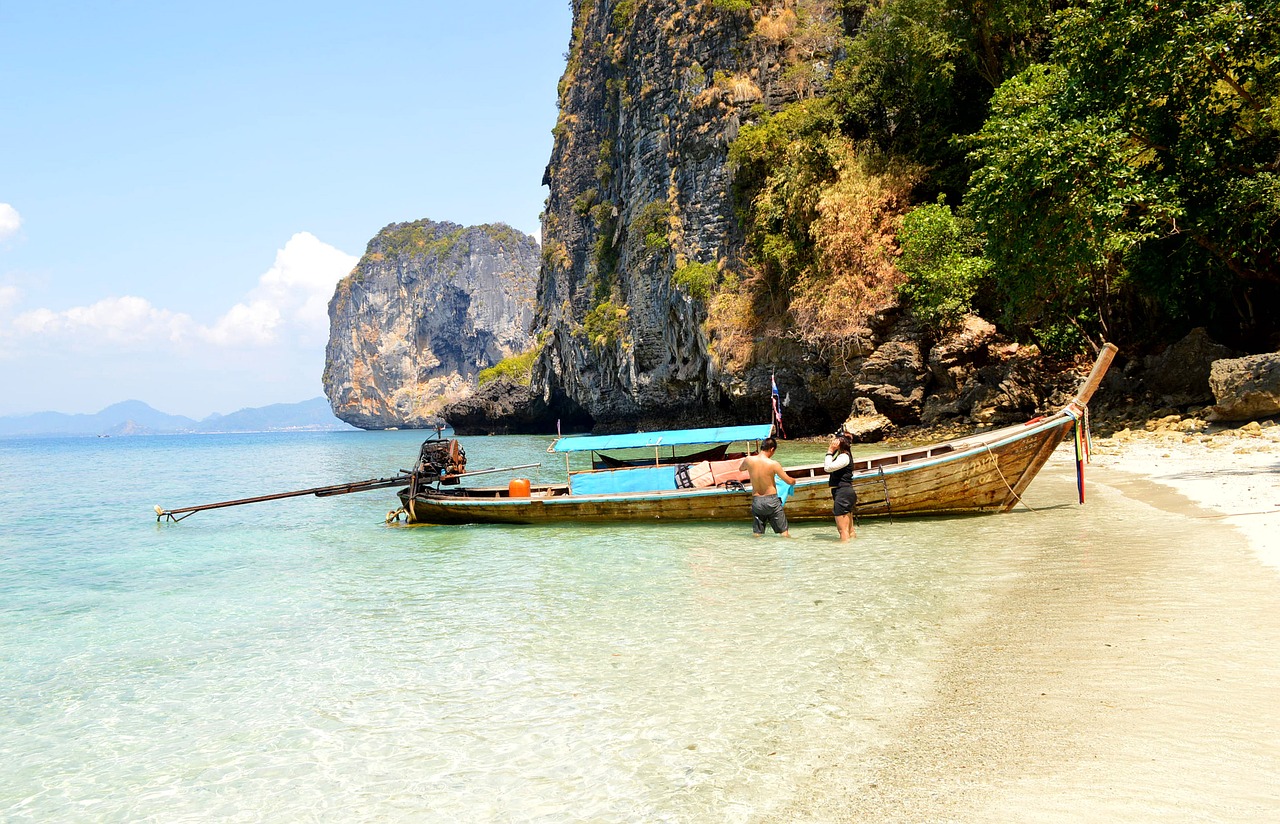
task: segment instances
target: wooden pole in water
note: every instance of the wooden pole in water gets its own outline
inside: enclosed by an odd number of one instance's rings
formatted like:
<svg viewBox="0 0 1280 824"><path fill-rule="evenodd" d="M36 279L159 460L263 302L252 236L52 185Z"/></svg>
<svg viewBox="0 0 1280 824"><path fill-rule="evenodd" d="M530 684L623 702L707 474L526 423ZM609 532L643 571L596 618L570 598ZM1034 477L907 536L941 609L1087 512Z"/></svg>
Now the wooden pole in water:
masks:
<svg viewBox="0 0 1280 824"><path fill-rule="evenodd" d="M327 497L381 489L408 484L417 477L411 473L386 478L381 478L272 494L172 509L165 509L157 504L154 508L158 521L166 517L171 521L179 521L196 512L202 511L311 495L318 497ZM540 462L525 465L491 468L445 476L449 479L539 467Z"/></svg>
<svg viewBox="0 0 1280 824"><path fill-rule="evenodd" d="M158 505L154 507L158 521L166 517L171 521L179 521L195 512L310 495L325 497L387 488L407 483L410 479L409 474L387 478L374 479L272 494L172 509L165 509Z"/></svg>

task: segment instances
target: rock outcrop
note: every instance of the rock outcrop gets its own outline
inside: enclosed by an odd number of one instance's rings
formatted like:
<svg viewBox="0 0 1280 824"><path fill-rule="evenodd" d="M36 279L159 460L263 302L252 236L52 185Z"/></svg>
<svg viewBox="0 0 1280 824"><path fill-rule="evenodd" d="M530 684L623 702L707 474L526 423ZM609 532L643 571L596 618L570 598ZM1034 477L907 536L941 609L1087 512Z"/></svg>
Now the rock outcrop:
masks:
<svg viewBox="0 0 1280 824"><path fill-rule="evenodd" d="M535 387L557 387L602 425L623 429L655 423L666 425L769 419L769 374L790 390L792 419L816 415L827 432L839 422L822 390L826 367L801 348L785 341L757 341L755 358L744 368L728 369L712 355L704 324L707 306L673 275L689 263L712 267L742 255L743 239L732 209L728 149L742 123L761 107L775 109L798 92L781 81L786 68L777 41L758 34L761 11L734 10L692 0L625 4L575 0L569 58L560 87L560 115L545 181L550 190L543 222L544 253L536 328L549 331L549 341L535 370ZM777 26L795 26L796 15L788 10ZM836 390L846 405L852 398L847 387Z"/></svg>
<svg viewBox="0 0 1280 824"><path fill-rule="evenodd" d="M922 352L919 331L911 323L900 323L885 341L865 359L855 379L854 390L858 396L870 399L876 410L897 425L915 423L920 420L929 373L926 369Z"/></svg>
<svg viewBox="0 0 1280 824"><path fill-rule="evenodd" d="M441 408L474 392L477 372L534 346L529 330L533 314L540 251L535 239L499 223L472 227L424 220L389 225L372 239L354 271L338 285L329 306L330 332L322 385L337 418L364 429L431 427L438 421Z"/></svg>
<svg viewBox="0 0 1280 824"><path fill-rule="evenodd" d="M591 431L594 421L577 405L554 393L546 395L530 387L505 380L495 380L482 385L475 394L444 407L440 413L459 435L494 434L550 434L558 431L564 433Z"/></svg>
<svg viewBox="0 0 1280 824"><path fill-rule="evenodd" d="M931 377L930 390L921 413L921 420L928 424L951 418L965 418L971 413L975 402L985 394L979 371L991 361L990 345L999 342L995 327L980 317L969 315L962 320L959 328L942 338L928 351L927 366Z"/></svg>
<svg viewBox="0 0 1280 824"><path fill-rule="evenodd" d="M840 430L847 434L854 443L871 443L881 441L896 428L888 417L879 413L870 398L860 397L855 399L850 417L841 425Z"/></svg>
<svg viewBox="0 0 1280 824"><path fill-rule="evenodd" d="M528 387L500 380L484 384L475 394L448 405L442 413L457 435L496 434L526 434L539 430L549 416L548 407L539 394Z"/></svg>
<svg viewBox="0 0 1280 824"><path fill-rule="evenodd" d="M1213 340L1203 327L1194 329L1183 339L1171 345L1164 352L1146 359L1145 388L1157 401L1170 407L1209 402L1213 397L1209 381L1212 364L1219 360L1233 358L1237 353Z"/></svg>
<svg viewBox="0 0 1280 824"><path fill-rule="evenodd" d="M1216 402L1209 412L1210 420L1233 421L1248 421L1280 414L1280 352L1260 354L1241 358L1217 360L1212 364L1209 380Z"/></svg>
<svg viewBox="0 0 1280 824"><path fill-rule="evenodd" d="M926 337L909 318L896 320L875 339L877 346L863 361L853 380L856 395L843 429L867 441L877 439L894 426L966 424L1008 424L1025 420L1040 412L1061 407L1072 395L1081 377L1071 365L1049 362L1035 346L1022 346L999 337L993 325L971 314L924 352Z"/></svg>

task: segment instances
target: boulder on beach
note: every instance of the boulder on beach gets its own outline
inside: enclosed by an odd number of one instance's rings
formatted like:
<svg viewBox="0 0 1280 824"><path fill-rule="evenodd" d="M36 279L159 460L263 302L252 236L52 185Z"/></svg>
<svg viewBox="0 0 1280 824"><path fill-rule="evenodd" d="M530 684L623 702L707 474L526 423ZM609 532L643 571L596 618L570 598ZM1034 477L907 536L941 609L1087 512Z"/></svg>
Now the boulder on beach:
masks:
<svg viewBox="0 0 1280 824"><path fill-rule="evenodd" d="M865 397L858 397L854 401L850 415L842 425L841 430L848 434L854 443L872 443L882 441L895 427L889 418L877 411L873 401Z"/></svg>
<svg viewBox="0 0 1280 824"><path fill-rule="evenodd" d="M1208 410L1211 421L1249 421L1280 414L1280 351L1238 358L1217 360L1212 365L1208 379L1217 403Z"/></svg>
<svg viewBox="0 0 1280 824"><path fill-rule="evenodd" d="M1193 330L1182 339L1171 345L1160 354L1147 359L1145 386L1156 398L1174 405L1184 405L1209 402L1212 397L1209 381L1211 366L1215 361L1234 357L1237 353L1213 340L1202 326Z"/></svg>

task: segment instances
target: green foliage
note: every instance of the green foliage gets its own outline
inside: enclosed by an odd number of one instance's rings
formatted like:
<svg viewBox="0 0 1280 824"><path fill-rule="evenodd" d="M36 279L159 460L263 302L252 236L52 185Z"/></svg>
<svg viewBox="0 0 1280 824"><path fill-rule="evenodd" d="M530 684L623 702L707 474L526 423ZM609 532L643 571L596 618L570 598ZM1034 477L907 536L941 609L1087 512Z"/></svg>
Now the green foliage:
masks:
<svg viewBox="0 0 1280 824"><path fill-rule="evenodd" d="M614 242L617 219L615 215L616 207L608 201L597 204L589 211L595 227L596 235L592 250L592 259L595 265L594 284L594 298L598 301L606 299L611 293L621 251Z"/></svg>
<svg viewBox="0 0 1280 824"><path fill-rule="evenodd" d="M941 201L920 206L904 216L898 238L902 248L899 267L908 279L899 289L901 295L910 303L921 320L934 329L941 330L953 326L972 310L972 303L979 286L991 269L991 263L975 253L981 243L966 232L949 207Z"/></svg>
<svg viewBox="0 0 1280 824"><path fill-rule="evenodd" d="M1160 318L1229 311L1235 284L1280 283L1275 237L1280 226L1280 124L1276 124L1280 86L1280 19L1269 0L1174 0L1092 0L1083 7L1063 11L1056 31L1052 64L1033 67L1005 83L993 98L991 117L969 148L976 166L968 204L984 233L1011 320L1037 330L1070 326L1110 336L1158 330ZM1246 311L1239 323L1264 323Z"/></svg>
<svg viewBox="0 0 1280 824"><path fill-rule="evenodd" d="M750 316L757 325L783 325L793 337L816 343L848 339L859 334L867 314L891 301L901 275L894 266L896 221L905 209L911 189L923 173L916 165L885 157L867 145L858 146L840 132L838 115L828 99L815 98L799 101L742 129L730 149L736 204L748 245Z"/></svg>
<svg viewBox="0 0 1280 824"><path fill-rule="evenodd" d="M630 226L629 232L635 236L643 238L644 249L648 252L652 252L669 249L670 244L667 236L670 208L666 200L655 200L645 204L637 213Z"/></svg>
<svg viewBox="0 0 1280 824"><path fill-rule="evenodd" d="M379 236L380 245L382 254L395 257L424 256L443 260L453 256L464 242L466 228L458 227L448 232L442 232L443 226L427 221L397 224L383 231Z"/></svg>
<svg viewBox="0 0 1280 824"><path fill-rule="evenodd" d="M543 349L541 344L523 353L505 358L493 366L482 370L477 375L477 382L480 387L494 380L504 380L510 383L521 386L527 386L531 385L533 365Z"/></svg>
<svg viewBox="0 0 1280 824"><path fill-rule="evenodd" d="M575 214L581 217L587 216L598 201L599 191L594 187L583 192L575 199L572 207Z"/></svg>
<svg viewBox="0 0 1280 824"><path fill-rule="evenodd" d="M607 227L611 227L614 215L615 206L606 200L595 205L588 211L593 222L602 232Z"/></svg>
<svg viewBox="0 0 1280 824"><path fill-rule="evenodd" d="M1043 327L1033 329L1031 335L1044 353L1054 357L1068 359L1087 350L1087 339L1079 322L1053 322ZM1086 316L1082 319L1086 322L1090 319Z"/></svg>
<svg viewBox="0 0 1280 824"><path fill-rule="evenodd" d="M1078 79L1060 108L1064 120L1092 111L1113 110L1130 143L1134 163L1144 180L1159 181L1174 193L1186 215L1177 228L1208 248L1220 263L1240 277L1280 279L1276 254L1276 175L1280 168L1280 18L1273 0L1183 0L1163 7L1154 0L1138 3L1115 0L1094 0L1087 8L1064 11L1058 31L1055 60Z"/></svg>
<svg viewBox="0 0 1280 824"><path fill-rule="evenodd" d="M848 45L846 57L838 63L828 89L849 134L871 140L882 150L935 169L932 189L961 194L967 172L964 156L952 142L952 136L972 133L980 127L991 92L1007 75L1018 72L1041 54L1048 29L1049 0L1006 0L977 4L960 0L893 0L869 5Z"/></svg>
<svg viewBox="0 0 1280 824"><path fill-rule="evenodd" d="M578 6L574 27L571 35L569 51L565 55L566 67L557 87L557 99L563 104L569 89L575 81L583 63L586 32L586 21L590 18L592 10L595 4L595 0L581 0ZM553 134L561 127L558 122Z"/></svg>
<svg viewBox="0 0 1280 824"><path fill-rule="evenodd" d="M612 24L615 31L623 31L630 27L635 15L636 7L636 0L619 0L613 11L612 18Z"/></svg>
<svg viewBox="0 0 1280 824"><path fill-rule="evenodd" d="M842 144L838 145L839 131L835 110L825 98L815 98L794 103L775 114L765 114L757 123L744 126L730 148L729 159L734 172L735 202L750 245L758 262L764 266L771 280L785 286L793 282L800 271L813 263L814 251L810 228L815 218L822 185L835 179Z"/></svg>
<svg viewBox="0 0 1280 824"><path fill-rule="evenodd" d="M511 251L528 242L527 236L507 224L501 223L489 223L478 227L491 239L500 246Z"/></svg>
<svg viewBox="0 0 1280 824"><path fill-rule="evenodd" d="M716 10L729 13L745 13L750 12L752 8L752 4L751 0L713 0L712 5Z"/></svg>
<svg viewBox="0 0 1280 824"><path fill-rule="evenodd" d="M598 154L598 161L595 171L595 175L598 181L603 185L607 185L612 176L613 141L606 139L601 142Z"/></svg>
<svg viewBox="0 0 1280 824"><path fill-rule="evenodd" d="M705 302L710 296L716 284L718 273L717 265L713 263L702 263L691 261L678 267L671 275L671 284L685 291L690 297Z"/></svg>
<svg viewBox="0 0 1280 824"><path fill-rule="evenodd" d="M994 261L1006 311L1006 321L1020 328L1054 324L1093 311L1106 321L1108 308L1124 282L1123 257L1136 243L1159 236L1162 219L1177 219L1179 208L1167 187L1143 177L1133 161L1133 150L1114 112L1100 112L1063 122L1056 108L1070 81L1066 70L1055 66L1035 66L1003 85L993 100L993 115L972 143L977 169L972 179L968 203L978 229L986 235L988 256Z"/></svg>
<svg viewBox="0 0 1280 824"><path fill-rule="evenodd" d="M627 306L618 306L611 301L605 301L600 303L587 313L582 324L582 330L591 346L601 350L610 348L622 338L628 313Z"/></svg>
<svg viewBox="0 0 1280 824"><path fill-rule="evenodd" d="M570 258L567 247L562 242L555 240L550 240L542 246L541 257L541 265L543 269L552 270L568 270L570 263Z"/></svg>

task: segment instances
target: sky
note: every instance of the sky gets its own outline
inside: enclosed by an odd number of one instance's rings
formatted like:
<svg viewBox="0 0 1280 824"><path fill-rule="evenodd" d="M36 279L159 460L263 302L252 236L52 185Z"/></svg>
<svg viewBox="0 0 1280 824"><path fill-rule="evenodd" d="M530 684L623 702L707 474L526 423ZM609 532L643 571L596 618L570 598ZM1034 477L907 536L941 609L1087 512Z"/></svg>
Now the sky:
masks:
<svg viewBox="0 0 1280 824"><path fill-rule="evenodd" d="M556 113L556 91L570 37L571 13L567 1L387 2L79 2L0 0L0 416L51 410L84 414L128 398L194 417L321 396L328 299L376 233L387 224L426 218L469 225L502 221L537 238Z"/></svg>

